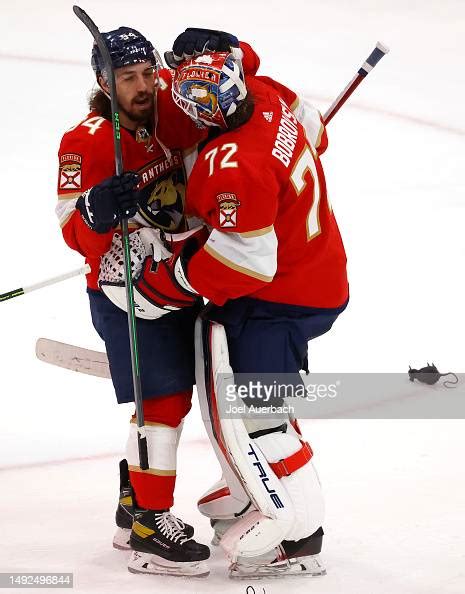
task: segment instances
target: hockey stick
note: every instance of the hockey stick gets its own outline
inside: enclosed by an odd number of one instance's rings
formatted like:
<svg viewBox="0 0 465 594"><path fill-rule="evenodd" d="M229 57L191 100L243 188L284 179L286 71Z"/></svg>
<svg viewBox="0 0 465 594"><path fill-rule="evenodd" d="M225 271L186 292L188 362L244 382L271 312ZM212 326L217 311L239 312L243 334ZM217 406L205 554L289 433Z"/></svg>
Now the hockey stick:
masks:
<svg viewBox="0 0 465 594"><path fill-rule="evenodd" d="M364 63L353 78L330 106L323 116L323 123L327 125L356 89L368 74L376 65L381 59L385 55L389 52L389 48L385 46L381 43L377 42L376 46Z"/></svg>
<svg viewBox="0 0 465 594"><path fill-rule="evenodd" d="M0 295L0 302L6 301L11 299L56 283L84 274L91 272L91 267L87 263L86 265L74 270L45 280L35 284L23 287L1 294Z"/></svg>
<svg viewBox="0 0 465 594"><path fill-rule="evenodd" d="M132 277L129 234L127 218L122 216L121 223L127 307L133 383L138 431L138 446L140 467L143 471L149 468L148 459L147 440L144 419L140 373L136 324ZM106 66L110 91L112 119L114 142L114 151L116 175L121 175L123 171L123 165L120 132L119 110L116 91L116 82L110 54L105 42L98 28L86 12L75 4L72 9L76 15L87 28L92 35L100 51Z"/></svg>
<svg viewBox="0 0 465 594"><path fill-rule="evenodd" d="M108 360L106 353L83 348L45 338L39 338L36 343L36 355L39 360L62 368L98 377L111 379Z"/></svg>

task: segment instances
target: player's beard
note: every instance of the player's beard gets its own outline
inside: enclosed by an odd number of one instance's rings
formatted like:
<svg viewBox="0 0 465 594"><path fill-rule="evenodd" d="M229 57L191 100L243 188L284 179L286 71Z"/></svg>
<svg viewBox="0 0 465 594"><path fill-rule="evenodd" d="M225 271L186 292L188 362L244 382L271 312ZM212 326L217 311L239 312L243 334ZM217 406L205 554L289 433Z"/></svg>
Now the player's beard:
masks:
<svg viewBox="0 0 465 594"><path fill-rule="evenodd" d="M141 93L131 100L128 105L123 105L120 101L119 107L120 112L123 113L126 118L138 125L144 124L148 124L151 120L153 116L154 102L154 94L145 93Z"/></svg>

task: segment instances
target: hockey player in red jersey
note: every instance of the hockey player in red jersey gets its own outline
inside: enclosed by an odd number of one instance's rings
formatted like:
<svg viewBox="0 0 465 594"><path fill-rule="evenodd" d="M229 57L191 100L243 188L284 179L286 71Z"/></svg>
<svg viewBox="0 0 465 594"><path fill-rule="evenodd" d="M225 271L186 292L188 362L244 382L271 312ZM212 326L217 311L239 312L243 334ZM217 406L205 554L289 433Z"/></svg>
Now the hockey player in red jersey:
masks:
<svg viewBox="0 0 465 594"><path fill-rule="evenodd" d="M161 68L158 55L149 41L135 29L122 27L103 35L113 62L120 113L122 151L125 173L119 177L115 175L112 126L107 75L100 52L95 44L92 53L92 64L99 87L90 100L91 112L73 128L64 134L59 151L58 199L56 210L66 243L85 257L91 268L87 277L89 298L93 324L105 343L117 399L120 403L133 401L127 316L101 292L102 262L118 256L121 242L119 224L121 216L128 217L131 240L151 249L153 239L159 231L178 232L187 230L184 208L186 180L193 145L204 137L204 133L174 105L171 95L172 76L169 70ZM209 556L209 548L192 540L193 529L170 513L176 477L176 451L184 418L190 409L194 371L193 328L200 304L197 297L189 301L190 306L165 317L141 315L138 324L139 351L150 469L143 472L139 466L135 422L133 416L127 447L127 461L121 463L121 495L116 517L119 529L114 542L117 548L135 548L129 563L130 571L179 575L196 575L208 573L203 561ZM233 40L228 34L201 30L202 34L193 34L205 45L212 41L215 48L221 34ZM133 523L133 503L137 503L135 520ZM136 502L131 498L130 482L136 497Z"/></svg>
<svg viewBox="0 0 465 594"><path fill-rule="evenodd" d="M211 301L208 318L224 326L227 346L219 333L214 340L204 336L200 358L210 349L211 364L206 366L205 386L213 385L216 370L230 368L224 362L227 351L233 373L291 373L300 379L299 370L307 368L307 341L327 332L348 303L345 251L328 197L320 156L327 146L326 130L317 111L299 102L295 93L268 77L255 76L259 60L246 44L241 44L242 55L237 51L198 54L188 60L167 56L177 68L172 96L182 110L210 133L202 145L188 183L187 211L204 221L211 230L207 242L193 255L177 250L167 262L172 275L155 270L145 280L162 295L202 295ZM296 421L264 423L246 427L245 438L261 451L261 468L267 468L287 504L281 518L272 521L258 504L260 493L244 479L250 461L234 457L241 448L227 443L217 414L212 409L215 398L207 394L207 410L213 430L209 432L223 468L224 478L198 502L200 509L214 521L236 518L220 542L233 561L231 577L301 573L321 575L324 571L315 555L321 550L323 506L318 479L311 463L312 451L303 440ZM197 375L199 395L203 381Z"/></svg>
<svg viewBox="0 0 465 594"><path fill-rule="evenodd" d="M300 124L298 99L295 93L267 77L251 76L245 81L239 70L239 61L224 54L207 54L178 68L174 86L175 99L186 112L212 126L209 141L205 144L189 179L187 208L190 213L203 219L213 230L205 246L188 263L188 278L197 291L217 305L246 295L263 301L315 308L338 309L348 300L345 253L335 218L328 200L324 175L319 156L327 147L326 131L317 112L307 108L304 121ZM236 107L228 117L224 115L226 108L214 107L215 93L210 90L206 102L202 70L218 72L218 86L222 86L221 76L229 76L231 96L224 102ZM245 43L246 53L245 60L252 57Z"/></svg>

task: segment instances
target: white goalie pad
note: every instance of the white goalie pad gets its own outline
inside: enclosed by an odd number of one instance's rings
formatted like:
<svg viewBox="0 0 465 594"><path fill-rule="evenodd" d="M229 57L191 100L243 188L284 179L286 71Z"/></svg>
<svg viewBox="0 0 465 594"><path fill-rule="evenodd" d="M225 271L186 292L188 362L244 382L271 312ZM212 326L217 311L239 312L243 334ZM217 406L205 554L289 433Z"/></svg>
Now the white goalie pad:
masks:
<svg viewBox="0 0 465 594"><path fill-rule="evenodd" d="M287 424L286 433L271 433L258 437L254 441L260 449L273 470L280 476L280 482L284 487L287 494L292 503L294 514L294 522L286 536L286 540L299 540L312 534L323 524L324 510L324 502L320 482L318 476L311 460L311 452L309 458L302 466L291 472L285 468L280 468L284 461L289 460L288 466L292 466L290 461L303 450L306 445Z"/></svg>
<svg viewBox="0 0 465 594"><path fill-rule="evenodd" d="M216 500L216 509L223 513L222 517L233 517L224 513L234 496L247 494L253 504L248 513L232 526L225 534L220 543L232 561L239 557L253 557L266 553L285 540L299 540L315 532L322 524L324 510L320 482L310 461L311 451L308 445L302 442L290 423L285 426L288 431L267 433L251 438L248 433L264 428L256 425L262 421L250 421L248 428L242 419L220 418L217 399L227 392L225 383L234 383L234 377L229 362L226 335L223 327L215 323L199 320L196 329L196 378L203 419L226 478L226 483L219 483L202 498L204 505ZM291 471L287 472L285 463L288 459ZM214 516L211 506L207 515Z"/></svg>
<svg viewBox="0 0 465 594"><path fill-rule="evenodd" d="M198 508L201 513L210 519L219 520L232 520L240 517L252 509L253 506L248 495L237 480L237 479L229 466L225 471L230 478L229 483L224 476L207 490L198 501ZM235 486L230 487L231 484Z"/></svg>
<svg viewBox="0 0 465 594"><path fill-rule="evenodd" d="M209 438L221 467L223 477L208 490L199 500L198 507L202 514L214 519L231 519L240 517L252 509L255 509L252 502L233 469L225 453L221 440L217 438L217 429L214 425L212 418L213 412L210 406L209 389L206 385L210 378L207 370L211 365L211 357L202 337L202 319L197 319L195 333L195 371L198 396L203 421Z"/></svg>

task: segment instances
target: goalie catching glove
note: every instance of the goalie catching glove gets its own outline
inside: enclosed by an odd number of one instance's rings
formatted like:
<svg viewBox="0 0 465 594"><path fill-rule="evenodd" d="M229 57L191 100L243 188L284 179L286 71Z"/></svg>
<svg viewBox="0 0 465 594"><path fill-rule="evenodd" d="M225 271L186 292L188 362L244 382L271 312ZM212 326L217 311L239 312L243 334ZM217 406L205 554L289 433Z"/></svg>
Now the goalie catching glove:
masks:
<svg viewBox="0 0 465 594"><path fill-rule="evenodd" d="M184 233L163 235L158 229L145 228L130 234L131 268L133 276L134 302L136 316L145 319L155 319L182 308L192 306L201 298L189 283L185 272L188 260L206 241L208 234L205 227L200 227ZM116 305L123 310L127 310L124 276L123 248L120 235L114 234L111 248L102 258L99 277L99 286L105 295Z"/></svg>

